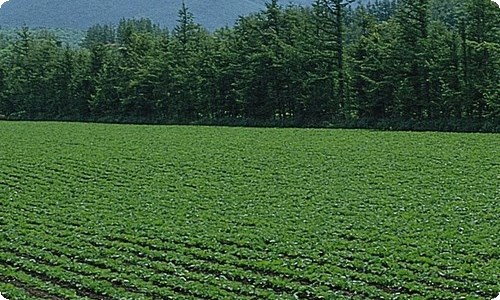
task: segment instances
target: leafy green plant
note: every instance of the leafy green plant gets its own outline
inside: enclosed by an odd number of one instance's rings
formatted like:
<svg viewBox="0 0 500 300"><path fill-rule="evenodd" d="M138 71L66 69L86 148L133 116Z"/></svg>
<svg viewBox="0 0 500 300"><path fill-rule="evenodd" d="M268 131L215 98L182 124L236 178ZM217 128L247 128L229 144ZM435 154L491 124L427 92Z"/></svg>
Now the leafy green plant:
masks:
<svg viewBox="0 0 500 300"><path fill-rule="evenodd" d="M97 124L0 122L0 209L0 290L11 299L55 298L70 299L445 299L490 299L499 289L496 234L499 230L497 180L500 141L496 134L465 134L382 132L355 130L323 130L101 125Z"/></svg>

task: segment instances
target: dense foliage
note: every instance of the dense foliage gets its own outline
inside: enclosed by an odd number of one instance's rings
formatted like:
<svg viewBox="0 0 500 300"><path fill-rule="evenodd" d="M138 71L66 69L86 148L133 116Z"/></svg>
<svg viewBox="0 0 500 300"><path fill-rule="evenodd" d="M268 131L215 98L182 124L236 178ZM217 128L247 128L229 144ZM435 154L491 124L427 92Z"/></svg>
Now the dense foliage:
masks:
<svg viewBox="0 0 500 300"><path fill-rule="evenodd" d="M0 122L0 200L0 290L10 299L100 299L276 299L339 300L398 299L481 300L494 298L500 290L498 175L500 152L500 137L495 134L422 133L300 129L274 129L209 127Z"/></svg>
<svg viewBox="0 0 500 300"><path fill-rule="evenodd" d="M212 33L196 23L193 16L185 5L179 12L177 26L169 31L147 20L122 20L118 26L97 25L89 29L80 49L67 48L52 37L39 38L26 28L19 32L16 41L0 41L0 114L10 118L87 120L134 122L230 124L367 127L406 129L471 130L500 131L500 9L490 0L444 1L419 0L379 1L367 7L348 8L349 0L317 0L311 8L280 6L275 0L268 3L264 11L241 18L233 28L222 28Z"/></svg>

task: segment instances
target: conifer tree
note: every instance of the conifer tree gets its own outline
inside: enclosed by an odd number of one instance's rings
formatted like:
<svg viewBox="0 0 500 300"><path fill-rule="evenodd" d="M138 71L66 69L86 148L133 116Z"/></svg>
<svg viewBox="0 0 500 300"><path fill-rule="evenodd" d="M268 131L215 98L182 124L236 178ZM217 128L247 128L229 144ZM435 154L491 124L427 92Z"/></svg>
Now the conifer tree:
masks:
<svg viewBox="0 0 500 300"><path fill-rule="evenodd" d="M346 95L347 79L345 64L344 41L344 34L345 28L344 20L347 6L355 0L316 0L314 4L315 13L317 18L318 34L319 39L323 44L323 51L332 55L328 58L334 60L333 64L334 68L335 79L332 78L332 84L335 84L335 95L332 95L335 99L332 112L338 116L344 117L348 115L347 99Z"/></svg>
<svg viewBox="0 0 500 300"><path fill-rule="evenodd" d="M428 81L429 73L427 59L429 12L429 0L401 0L399 6L395 19L398 29L398 34L395 46L396 59L400 66L400 74L398 92L398 96L401 107L401 113L404 118L413 119L419 119L429 112L426 111L429 99L429 90Z"/></svg>
<svg viewBox="0 0 500 300"><path fill-rule="evenodd" d="M465 4L465 11L461 29L463 58L463 67L466 95L468 102L468 115L474 117L481 118L488 116L498 119L500 116L500 99L499 95L500 85L500 53L500 10L493 1L485 0L468 0Z"/></svg>

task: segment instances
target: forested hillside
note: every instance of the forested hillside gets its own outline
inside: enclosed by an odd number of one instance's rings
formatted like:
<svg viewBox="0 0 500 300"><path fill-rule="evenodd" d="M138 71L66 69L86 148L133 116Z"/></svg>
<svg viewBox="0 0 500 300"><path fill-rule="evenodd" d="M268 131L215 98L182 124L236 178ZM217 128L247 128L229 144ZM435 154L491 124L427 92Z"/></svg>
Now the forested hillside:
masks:
<svg viewBox="0 0 500 300"><path fill-rule="evenodd" d="M62 45L72 47L72 48L79 47L82 41L86 34L86 30L55 28L32 28L30 30L34 37L39 38L45 38L49 37L54 39ZM0 39L5 43L9 41L15 41L19 36L19 28L0 28Z"/></svg>
<svg viewBox="0 0 500 300"><path fill-rule="evenodd" d="M60 0L44 1L22 0L8 0L0 10L0 26L17 27L25 25L34 27L85 29L98 23L103 24L117 23L121 18L149 18L154 22L172 29L175 25L178 10L181 6L183 0L150 0L146 1L138 0ZM198 22L211 30L220 27L233 25L238 16L261 10L264 6L265 0L185 0L186 3L197 17ZM295 0L294 3L301 4L311 4L313 0Z"/></svg>
<svg viewBox="0 0 500 300"><path fill-rule="evenodd" d="M348 10L348 1L318 0L312 8L282 7L274 0L260 12L241 18L234 27L211 32L196 23L189 9L185 7L178 12L178 22L174 30L167 30L146 19L124 20L117 26L97 25L89 28L81 49L66 48L52 36L37 37L27 28L20 30L15 41L0 41L0 114L9 119L51 119L162 123L187 123L363 127L367 128L500 131L500 8L490 0L419 0L381 1L376 5Z"/></svg>

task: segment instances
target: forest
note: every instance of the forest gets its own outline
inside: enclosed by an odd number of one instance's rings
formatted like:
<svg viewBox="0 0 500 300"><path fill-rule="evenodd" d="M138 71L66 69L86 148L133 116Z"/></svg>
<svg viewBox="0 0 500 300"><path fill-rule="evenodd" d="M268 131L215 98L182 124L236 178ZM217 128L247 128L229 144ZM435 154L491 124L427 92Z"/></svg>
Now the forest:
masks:
<svg viewBox="0 0 500 300"><path fill-rule="evenodd" d="M98 24L89 28L78 47L71 47L52 34L35 34L27 27L19 29L14 36L0 35L0 119L58 120L166 124L200 124L272 126L367 128L410 130L474 131L500 132L500 8L491 0L381 0L354 8L348 5L353 0L316 0L311 7L283 6L276 0L271 0L261 12L241 17L233 27L226 27L211 31L198 24L189 7L183 5L178 12L177 24L173 29L164 28L147 19L124 19L116 25Z"/></svg>

